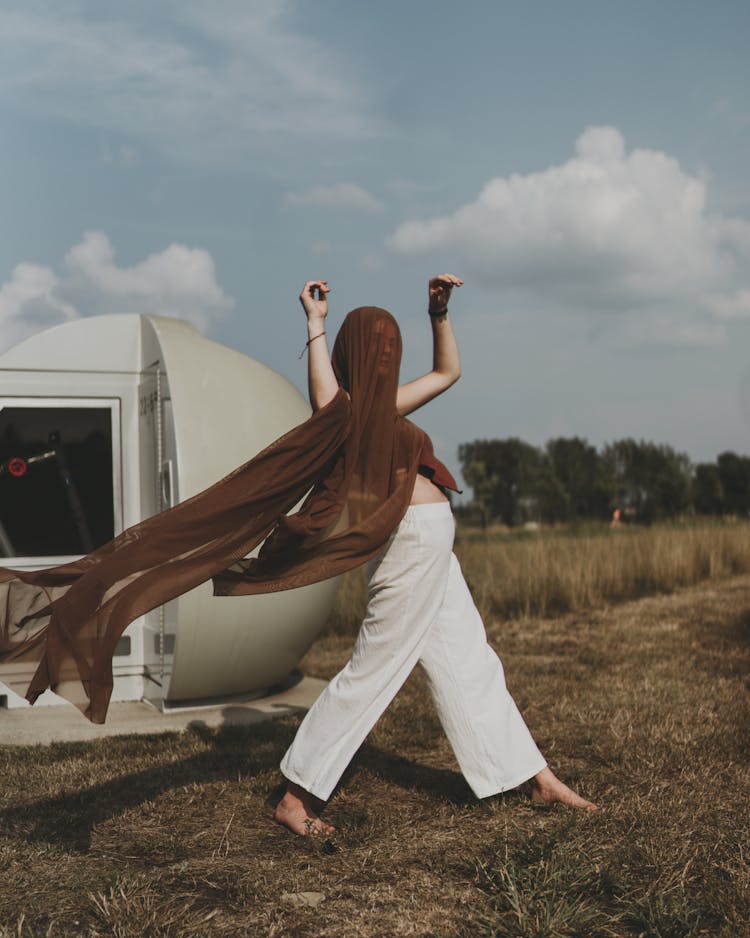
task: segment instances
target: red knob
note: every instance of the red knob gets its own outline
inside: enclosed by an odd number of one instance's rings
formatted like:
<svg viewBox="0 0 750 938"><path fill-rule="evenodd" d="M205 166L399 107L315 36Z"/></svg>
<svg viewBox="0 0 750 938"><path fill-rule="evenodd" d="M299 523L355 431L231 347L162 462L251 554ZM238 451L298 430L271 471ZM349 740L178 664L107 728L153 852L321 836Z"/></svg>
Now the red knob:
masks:
<svg viewBox="0 0 750 938"><path fill-rule="evenodd" d="M9 460L8 467L9 473L13 476L18 478L24 476L28 469L28 463L22 457L14 457Z"/></svg>

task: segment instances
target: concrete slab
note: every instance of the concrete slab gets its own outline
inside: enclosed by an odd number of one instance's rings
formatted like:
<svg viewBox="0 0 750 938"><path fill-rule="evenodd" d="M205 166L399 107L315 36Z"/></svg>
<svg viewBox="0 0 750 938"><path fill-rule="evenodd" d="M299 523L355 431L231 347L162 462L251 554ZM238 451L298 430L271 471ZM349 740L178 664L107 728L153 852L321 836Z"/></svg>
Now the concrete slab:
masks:
<svg viewBox="0 0 750 938"><path fill-rule="evenodd" d="M224 701L170 709L162 711L145 702L117 702L110 705L106 724L100 725L92 724L73 706L26 707L14 709L0 710L0 745L17 745L21 746L93 740L118 735L182 732L192 724L200 724L212 728L249 725L309 709L328 683L319 679L304 677L298 683L270 696L252 699L234 698Z"/></svg>

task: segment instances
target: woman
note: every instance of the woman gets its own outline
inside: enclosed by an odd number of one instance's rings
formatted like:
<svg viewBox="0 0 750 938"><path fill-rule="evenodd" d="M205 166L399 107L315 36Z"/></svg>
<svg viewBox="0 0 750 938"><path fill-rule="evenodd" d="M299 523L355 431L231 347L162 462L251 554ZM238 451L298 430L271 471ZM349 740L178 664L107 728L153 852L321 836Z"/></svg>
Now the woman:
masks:
<svg viewBox="0 0 750 938"><path fill-rule="evenodd" d="M359 420L359 435L364 452L351 480L363 480L373 459L395 464L388 495L408 485L408 508L386 545L368 564L368 607L350 660L310 709L280 766L289 785L275 812L275 819L299 835L334 831L316 815L312 797L327 801L345 767L417 662L423 666L442 723L464 774L477 797L486 797L531 781L534 799L591 810L596 807L563 784L546 765L505 686L502 665L486 641L484 629L452 550L454 525L444 487L456 489L449 471L433 456L430 441L421 434L415 472L409 474L408 459L398 462L399 436L408 436L413 425L401 419L449 388L460 376L459 354L447 312L451 291L463 281L447 273L430 281L428 310L433 334L433 369L426 375L399 387L400 339L395 321L383 310L368 308L350 312L336 341L332 362L328 354L325 325L329 288L325 280L308 281L299 297L307 317L309 396L314 413L327 407L344 391ZM379 427L384 438L373 445L369 437ZM393 440L382 426L396 427ZM352 348L359 357L355 375ZM365 337L351 338L357 328Z"/></svg>
<svg viewBox="0 0 750 938"><path fill-rule="evenodd" d="M112 656L120 635L132 620L211 578L218 595L245 595L294 588L335 576L371 561L369 609L351 661L312 708L281 767L291 784L276 813L277 820L299 834L330 829L312 811L311 795L327 798L353 753L418 660L425 666L444 726L476 795L483 797L533 778L535 797L583 808L594 808L556 779L545 765L506 690L500 663L486 644L482 626L451 550L454 523L440 485L455 488L455 481L435 457L426 434L403 417L444 390L459 377L458 355L447 315L447 302L459 279L445 274L430 283L430 312L434 338L434 367L430 373L399 388L400 338L395 320L384 309L364 308L350 312L338 334L330 362L325 342L326 282L311 281L301 296L308 318L309 378L313 416L205 491L126 530L91 554L57 567L36 571L0 569L0 680L5 662L37 665L25 695L32 703L47 687L68 698L93 722L104 723L112 689ZM262 542L257 559L247 557Z"/></svg>

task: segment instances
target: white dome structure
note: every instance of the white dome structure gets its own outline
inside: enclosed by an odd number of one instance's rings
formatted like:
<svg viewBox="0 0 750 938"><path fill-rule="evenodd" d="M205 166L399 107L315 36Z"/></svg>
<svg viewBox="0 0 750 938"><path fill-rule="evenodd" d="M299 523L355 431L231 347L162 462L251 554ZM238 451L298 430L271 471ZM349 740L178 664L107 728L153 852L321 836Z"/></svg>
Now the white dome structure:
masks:
<svg viewBox="0 0 750 938"><path fill-rule="evenodd" d="M203 337L190 325L178 319L139 315L115 315L77 319L35 335L0 356L0 565L15 568L38 568L57 564L89 551L131 525L201 491L309 416L309 405L290 382L257 361ZM335 598L335 580L287 592L247 597L215 597L208 582L130 624L115 653L113 701L147 699L164 706L263 692L285 680L321 630ZM2 672L7 685L6 706L18 705L33 668L18 665L18 673ZM61 702L47 691L36 704Z"/></svg>

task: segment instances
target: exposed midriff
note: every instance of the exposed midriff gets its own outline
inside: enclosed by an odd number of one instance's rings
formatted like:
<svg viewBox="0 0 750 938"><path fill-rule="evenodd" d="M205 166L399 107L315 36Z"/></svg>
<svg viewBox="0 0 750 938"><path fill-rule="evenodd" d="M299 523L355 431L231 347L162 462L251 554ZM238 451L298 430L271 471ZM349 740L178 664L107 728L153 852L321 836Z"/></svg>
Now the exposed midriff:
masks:
<svg viewBox="0 0 750 938"><path fill-rule="evenodd" d="M410 504L426 504L430 503L443 502L448 500L446 496L442 490L425 476L421 474L417 474L411 499Z"/></svg>

